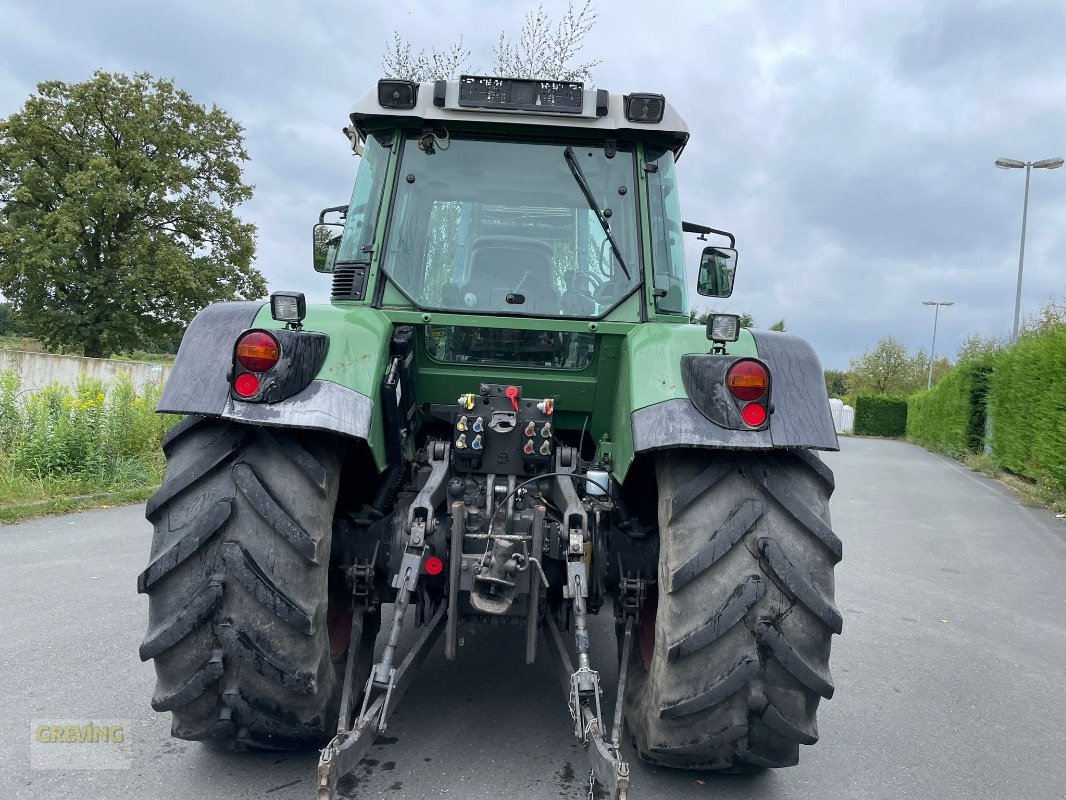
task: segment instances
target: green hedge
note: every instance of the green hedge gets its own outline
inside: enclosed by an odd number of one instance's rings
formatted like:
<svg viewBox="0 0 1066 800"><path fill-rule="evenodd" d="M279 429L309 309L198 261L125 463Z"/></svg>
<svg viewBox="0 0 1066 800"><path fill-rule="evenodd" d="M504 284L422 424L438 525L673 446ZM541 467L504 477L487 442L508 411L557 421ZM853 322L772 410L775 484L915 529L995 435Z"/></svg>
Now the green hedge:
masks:
<svg viewBox="0 0 1066 800"><path fill-rule="evenodd" d="M854 432L858 435L896 437L905 436L907 426L908 404L905 398L886 396L864 396L857 397L855 405L855 417Z"/></svg>
<svg viewBox="0 0 1066 800"><path fill-rule="evenodd" d="M1039 481L1048 481L1066 490L1066 326L1050 333L1023 337L1013 348L998 354L990 380L989 399L993 420L991 439L994 459L1008 470Z"/></svg>
<svg viewBox="0 0 1066 800"><path fill-rule="evenodd" d="M993 359L990 355L965 361L942 377L930 391L919 391L908 399L907 436L914 441L931 448L959 455L969 452L980 452L984 443L987 394Z"/></svg>

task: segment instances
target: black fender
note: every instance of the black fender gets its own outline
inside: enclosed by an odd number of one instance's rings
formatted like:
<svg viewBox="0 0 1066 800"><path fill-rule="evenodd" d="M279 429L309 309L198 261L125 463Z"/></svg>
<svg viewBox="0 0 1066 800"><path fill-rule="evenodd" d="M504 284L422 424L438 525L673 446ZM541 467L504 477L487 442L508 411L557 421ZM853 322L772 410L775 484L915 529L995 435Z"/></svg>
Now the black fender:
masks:
<svg viewBox="0 0 1066 800"><path fill-rule="evenodd" d="M234 343L241 333L250 328L265 303L261 301L239 301L214 304L203 309L188 326L157 408L157 412L223 418L248 424L330 431L361 439L368 439L374 410L373 400L360 392L330 381L312 380L303 390L280 402L245 402L232 397L229 376L232 368Z"/></svg>
<svg viewBox="0 0 1066 800"><path fill-rule="evenodd" d="M698 447L714 449L778 449L805 448L836 451L839 447L820 361L808 342L791 334L767 331L751 330L760 359L768 368L772 381L771 412L768 425L758 430L747 430L727 425L732 419L720 412L719 392L708 391L711 402L705 403L703 398L678 398L654 404L634 411L632 417L635 453L679 447ZM708 413L701 412L696 404L704 405ZM699 356L684 356L688 359L704 358ZM714 370L702 370L706 375Z"/></svg>

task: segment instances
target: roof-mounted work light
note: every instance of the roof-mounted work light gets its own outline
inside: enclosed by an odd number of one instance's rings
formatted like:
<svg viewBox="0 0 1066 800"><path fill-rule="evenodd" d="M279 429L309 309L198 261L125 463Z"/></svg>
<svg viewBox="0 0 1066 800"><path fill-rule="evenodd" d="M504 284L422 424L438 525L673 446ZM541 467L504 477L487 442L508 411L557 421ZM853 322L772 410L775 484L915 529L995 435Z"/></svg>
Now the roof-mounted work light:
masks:
<svg viewBox="0 0 1066 800"><path fill-rule="evenodd" d="M390 79L383 79L378 81L378 102L383 107L397 109L413 109L416 103L418 88L418 84L413 81Z"/></svg>
<svg viewBox="0 0 1066 800"><path fill-rule="evenodd" d="M665 99L663 95L650 93L636 93L625 96L624 101L626 119L632 122L649 123L659 123L663 119L665 107Z"/></svg>

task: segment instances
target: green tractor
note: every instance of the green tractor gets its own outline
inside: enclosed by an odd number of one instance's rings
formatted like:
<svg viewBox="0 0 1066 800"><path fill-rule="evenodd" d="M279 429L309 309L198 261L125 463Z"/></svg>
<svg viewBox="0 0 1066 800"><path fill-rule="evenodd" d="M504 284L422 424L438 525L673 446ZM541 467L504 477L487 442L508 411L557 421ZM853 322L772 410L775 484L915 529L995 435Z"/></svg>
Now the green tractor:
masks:
<svg viewBox="0 0 1066 800"><path fill-rule="evenodd" d="M331 303L308 306L300 292L275 292L268 302L219 303L200 312L186 332L158 411L185 416L165 437L166 480L146 508L155 531L151 560L137 584L149 597L149 629L139 655L154 659L158 681L151 705L173 715L173 736L249 748L323 747L315 790L325 800L385 727L421 661L442 638L445 658L461 660L460 630L473 625L517 625L528 664L545 645L562 678L558 705L586 747L592 773L614 799L627 796L626 727L641 759L675 768L737 771L797 764L799 745L817 741L816 706L834 693L828 665L831 636L841 630L832 574L842 552L828 515L834 475L813 452L838 448L819 360L806 342L786 334L740 329L736 315L713 314L706 327L689 324L684 234L724 240L703 250L697 291L716 298L731 294L737 258L732 234L681 220L676 164L690 134L663 95L587 90L581 83L465 76L456 81L383 80L354 106L345 134L361 161L351 203L323 211L313 233L314 268L332 275ZM606 609L616 619L619 682L609 693L590 654L588 616Z"/></svg>

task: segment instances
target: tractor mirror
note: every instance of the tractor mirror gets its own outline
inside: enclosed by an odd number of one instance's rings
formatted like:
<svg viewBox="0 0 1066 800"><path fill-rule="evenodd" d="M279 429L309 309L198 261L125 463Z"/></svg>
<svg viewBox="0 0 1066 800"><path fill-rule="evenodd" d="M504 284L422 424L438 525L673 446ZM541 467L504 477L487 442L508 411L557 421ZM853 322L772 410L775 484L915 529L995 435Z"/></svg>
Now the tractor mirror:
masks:
<svg viewBox="0 0 1066 800"><path fill-rule="evenodd" d="M343 230L343 226L336 223L321 223L315 225L313 231L313 262L315 270L322 273L333 273Z"/></svg>
<svg viewBox="0 0 1066 800"><path fill-rule="evenodd" d="M697 290L700 295L715 297L728 297L732 294L736 266L738 254L735 248L712 247L705 247L702 253L697 284Z"/></svg>

